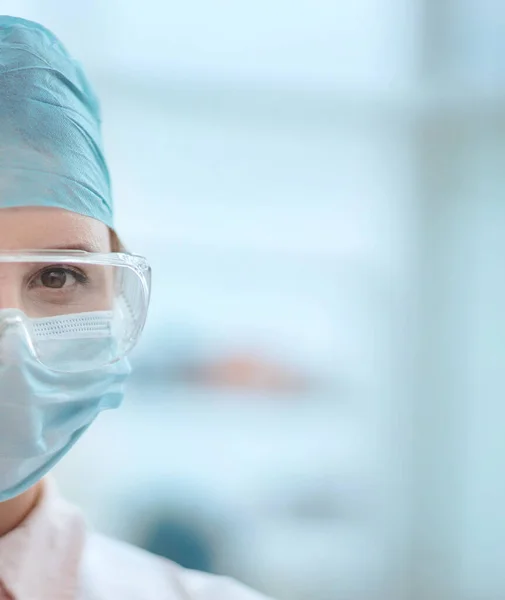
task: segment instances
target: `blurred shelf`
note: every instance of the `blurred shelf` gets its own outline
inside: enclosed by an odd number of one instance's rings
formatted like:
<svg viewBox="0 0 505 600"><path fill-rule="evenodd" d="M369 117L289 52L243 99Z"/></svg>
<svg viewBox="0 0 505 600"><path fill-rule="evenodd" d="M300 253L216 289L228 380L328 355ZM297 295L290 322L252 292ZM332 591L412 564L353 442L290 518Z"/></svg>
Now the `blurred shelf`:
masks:
<svg viewBox="0 0 505 600"><path fill-rule="evenodd" d="M340 86L280 85L266 81L244 80L238 81L197 77L167 72L159 76L147 76L141 72L131 72L105 69L94 69L91 76L100 91L106 105L110 102L156 108L175 113L188 113L197 122L200 116L213 115L213 119L234 121L238 118L245 122L262 120L271 127L282 128L283 124L294 122L299 130L310 128L356 125L352 118L360 119L361 126L374 123L389 128L393 126L443 120L442 126L471 119L490 121L505 118L505 85L501 82L442 81L438 82L419 81L412 85L405 81L374 87L347 85Z"/></svg>

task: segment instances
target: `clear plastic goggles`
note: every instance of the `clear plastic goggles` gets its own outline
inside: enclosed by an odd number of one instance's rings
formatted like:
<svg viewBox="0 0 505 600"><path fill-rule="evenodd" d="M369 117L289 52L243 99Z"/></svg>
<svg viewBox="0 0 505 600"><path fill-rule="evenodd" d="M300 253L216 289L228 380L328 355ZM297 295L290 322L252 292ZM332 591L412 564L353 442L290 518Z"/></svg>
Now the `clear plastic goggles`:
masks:
<svg viewBox="0 0 505 600"><path fill-rule="evenodd" d="M82 372L109 365L125 357L137 342L144 326L149 305L151 272L147 261L141 257L124 253L98 254L77 250L61 251L42 251L0 252L0 308L17 309L17 325L25 329L33 353L38 361L52 370L66 372ZM4 329L0 319L0 332Z"/></svg>

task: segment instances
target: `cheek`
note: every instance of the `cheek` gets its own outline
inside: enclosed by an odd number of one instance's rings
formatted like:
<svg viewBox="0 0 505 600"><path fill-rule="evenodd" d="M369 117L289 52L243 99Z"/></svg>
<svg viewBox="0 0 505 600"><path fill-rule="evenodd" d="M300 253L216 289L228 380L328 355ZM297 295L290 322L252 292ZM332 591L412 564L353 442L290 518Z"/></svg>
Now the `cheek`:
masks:
<svg viewBox="0 0 505 600"><path fill-rule="evenodd" d="M99 286L95 291L93 301L93 307L89 310L113 310L114 306L115 298L116 280L114 267L104 267L100 279L101 282Z"/></svg>
<svg viewBox="0 0 505 600"><path fill-rule="evenodd" d="M89 283L79 291L80 299L78 308L79 312L106 311L113 310L114 306L117 286L116 277L116 267L108 266L95 266L88 269Z"/></svg>

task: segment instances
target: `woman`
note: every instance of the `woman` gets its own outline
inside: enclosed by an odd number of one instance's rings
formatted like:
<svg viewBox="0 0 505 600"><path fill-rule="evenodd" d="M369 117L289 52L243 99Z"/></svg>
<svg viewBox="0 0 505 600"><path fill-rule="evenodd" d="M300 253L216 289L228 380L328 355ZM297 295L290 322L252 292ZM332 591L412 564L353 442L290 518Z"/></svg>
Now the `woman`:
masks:
<svg viewBox="0 0 505 600"><path fill-rule="evenodd" d="M123 384L129 372L127 355L138 340L145 319L149 298L150 270L144 259L123 253L113 227L109 176L102 152L98 104L82 71L51 32L36 23L10 17L0 18L0 598L20 600L107 600L128 598L134 600L252 600L260 596L232 581L186 570L140 550L87 532L79 512L60 498L52 483L42 479L89 427L102 410L118 407L122 400Z"/></svg>

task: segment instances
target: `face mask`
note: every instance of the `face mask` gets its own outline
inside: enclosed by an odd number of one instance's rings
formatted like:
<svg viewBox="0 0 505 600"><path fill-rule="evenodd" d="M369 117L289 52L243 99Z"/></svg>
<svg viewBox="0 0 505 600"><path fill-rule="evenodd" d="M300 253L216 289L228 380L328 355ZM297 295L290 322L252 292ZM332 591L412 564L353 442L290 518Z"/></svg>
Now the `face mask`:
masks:
<svg viewBox="0 0 505 600"><path fill-rule="evenodd" d="M20 311L10 310L0 310L0 502L13 498L37 483L69 450L94 421L101 411L119 407L123 397L123 384L130 371L129 363L126 358L112 365L83 372L56 372L41 364L36 358L30 336L21 320L9 318ZM68 365L73 361L82 364L89 352L90 340L80 339L77 334L73 340L67 335L61 351L65 353L65 360ZM57 352L55 340L37 339L39 348L46 343L51 344L51 353ZM112 343L108 337L90 341L96 344L104 345Z"/></svg>

